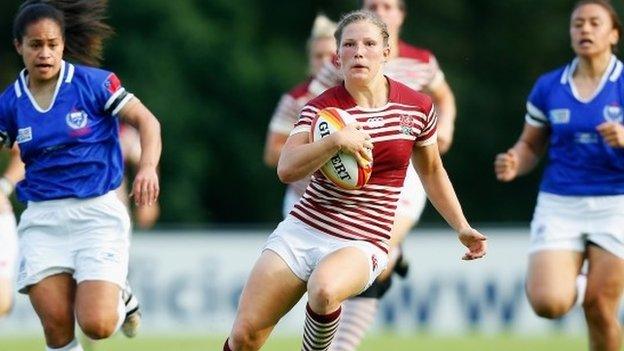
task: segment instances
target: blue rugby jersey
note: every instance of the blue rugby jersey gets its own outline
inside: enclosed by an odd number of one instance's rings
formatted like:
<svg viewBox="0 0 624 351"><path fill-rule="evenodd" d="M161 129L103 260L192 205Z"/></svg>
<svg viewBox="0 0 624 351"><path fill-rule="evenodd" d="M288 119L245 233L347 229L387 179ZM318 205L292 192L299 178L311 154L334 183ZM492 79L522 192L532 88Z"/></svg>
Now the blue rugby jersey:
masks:
<svg viewBox="0 0 624 351"><path fill-rule="evenodd" d="M570 64L541 76L536 83L528 98L527 107L526 122L537 127L549 128L549 137L548 162L545 169L540 187L541 191L560 195L577 196L595 196L624 194L624 149L613 148L607 145L596 129L598 125L606 121L624 122L624 79L622 75L624 64L613 55L596 93L588 99L582 99L575 88L572 77L578 64L578 59L573 60Z"/></svg>
<svg viewBox="0 0 624 351"><path fill-rule="evenodd" d="M115 74L100 69L67 63L63 60L54 96L48 109L43 109L36 103L27 86L27 72L23 70L16 81L6 89L0 97L0 139L7 147L16 142L20 149L22 159L26 166L26 178L17 185L17 195L21 201L40 201L67 198L88 198L102 195L118 187L122 181L123 167L122 156L119 143L119 123L115 116L132 97L122 86Z"/></svg>

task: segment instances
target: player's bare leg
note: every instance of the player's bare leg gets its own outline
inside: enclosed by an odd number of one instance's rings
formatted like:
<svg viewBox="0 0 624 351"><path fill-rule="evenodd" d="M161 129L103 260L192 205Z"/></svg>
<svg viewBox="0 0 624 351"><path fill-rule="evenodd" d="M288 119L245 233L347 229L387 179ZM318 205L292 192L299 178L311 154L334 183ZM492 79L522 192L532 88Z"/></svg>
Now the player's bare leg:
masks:
<svg viewBox="0 0 624 351"><path fill-rule="evenodd" d="M97 340L107 338L114 334L125 318L125 309L120 309L120 290L119 286L113 283L105 281L84 281L79 284L77 289L75 310L78 324L85 335L92 339Z"/></svg>
<svg viewBox="0 0 624 351"><path fill-rule="evenodd" d="M308 281L308 300L306 319L304 330L302 350L328 350L338 327L342 302L363 290L370 278L369 257L362 250L352 247L348 247L329 254L320 262Z"/></svg>
<svg viewBox="0 0 624 351"><path fill-rule="evenodd" d="M545 250L536 252L530 255L529 260L529 266L526 281L526 293L533 309L538 316L551 319L560 317L569 311L575 303L577 293L576 288L576 280L581 269L584 258L584 253L565 250Z"/></svg>
<svg viewBox="0 0 624 351"><path fill-rule="evenodd" d="M39 318L43 327L46 343L49 349L58 349L65 348L75 342L74 327L75 320L74 315L74 301L76 290L76 286L72 276L66 273L53 275L44 279L30 288L28 294L33 307ZM76 350L83 350L80 348L73 348Z"/></svg>
<svg viewBox="0 0 624 351"><path fill-rule="evenodd" d="M332 345L330 349L333 351L352 351L356 350L364 338L367 331L374 322L379 306L379 301L390 287L390 280L400 256L400 245L404 240L416 222L413 217L405 216L396 217L391 234L388 267L379 276L371 288L362 294L351 298L345 301L342 306L342 317Z"/></svg>
<svg viewBox="0 0 624 351"><path fill-rule="evenodd" d="M588 264L587 287L583 307L588 325L591 351L619 351L622 343L622 332L618 317L620 301L624 287L624 260L595 245L589 245L587 253Z"/></svg>
<svg viewBox="0 0 624 351"><path fill-rule="evenodd" d="M240 299L236 318L229 338L224 346L224 350L241 351L252 351L259 350L266 341L277 322L299 301L306 290L306 283L297 277L290 269L280 256L270 250L265 250L257 261L247 281Z"/></svg>

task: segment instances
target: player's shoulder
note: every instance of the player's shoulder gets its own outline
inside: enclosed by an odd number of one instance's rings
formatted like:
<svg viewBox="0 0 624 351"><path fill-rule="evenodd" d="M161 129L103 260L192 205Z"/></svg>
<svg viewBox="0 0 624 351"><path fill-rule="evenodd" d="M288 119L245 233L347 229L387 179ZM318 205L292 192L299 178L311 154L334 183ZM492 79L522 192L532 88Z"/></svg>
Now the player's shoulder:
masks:
<svg viewBox="0 0 624 351"><path fill-rule="evenodd" d="M537 80L535 84L536 87L545 88L551 88L560 85L565 84L571 75L573 68L573 61L564 65L548 71L540 75Z"/></svg>
<svg viewBox="0 0 624 351"><path fill-rule="evenodd" d="M310 84L313 78L309 78L304 81L298 84L290 90L287 94L291 96L292 98L297 99L298 99L308 94L308 89Z"/></svg>
<svg viewBox="0 0 624 351"><path fill-rule="evenodd" d="M105 69L89 66L78 64L70 64L73 66L74 74L74 79L77 81L91 83L101 83L110 78L108 77L114 76L116 77L114 73Z"/></svg>
<svg viewBox="0 0 624 351"><path fill-rule="evenodd" d="M400 82L387 78L390 85L390 102L398 103L402 105L406 105L419 107L429 111L433 103L431 97L421 92L415 90Z"/></svg>
<svg viewBox="0 0 624 351"><path fill-rule="evenodd" d="M427 63L431 61L434 56L430 50L412 45L407 43L403 41L399 41L399 57L410 58L415 59L419 61Z"/></svg>
<svg viewBox="0 0 624 351"><path fill-rule="evenodd" d="M355 104L352 98L349 94L345 88L343 84L341 84L328 89L317 97L309 101L307 105L315 108L320 109L328 107L337 107L343 109L347 109L353 107Z"/></svg>
<svg viewBox="0 0 624 351"><path fill-rule="evenodd" d="M4 106L10 105L16 102L18 98L23 94L22 89L18 78L13 81L5 87L0 94L0 103Z"/></svg>

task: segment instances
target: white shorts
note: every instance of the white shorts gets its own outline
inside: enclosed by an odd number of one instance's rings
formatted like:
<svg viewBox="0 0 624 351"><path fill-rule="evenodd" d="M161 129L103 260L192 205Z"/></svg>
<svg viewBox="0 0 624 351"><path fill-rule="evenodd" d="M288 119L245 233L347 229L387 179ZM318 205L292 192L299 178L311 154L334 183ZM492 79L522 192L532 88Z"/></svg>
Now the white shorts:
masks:
<svg viewBox="0 0 624 351"><path fill-rule="evenodd" d="M128 270L130 219L126 208L118 198L114 190L104 195L89 199L63 199L29 203L21 218L18 228L20 239L20 263L17 284L18 292L27 293L28 287L39 282L49 276L64 272L72 274L77 283L88 280L101 280L115 283L121 287L125 285Z"/></svg>
<svg viewBox="0 0 624 351"><path fill-rule="evenodd" d="M16 223L14 215L12 212L8 212L0 214L0 278L7 278L12 280L15 275L15 264L18 254L17 234Z"/></svg>
<svg viewBox="0 0 624 351"><path fill-rule="evenodd" d="M302 280L307 281L314 270L322 259L327 255L340 249L348 247L354 247L359 249L370 258L369 263L369 280L363 291L369 287L387 266L388 256L383 250L369 242L343 239L329 235L309 226L292 216L287 216L278 226L269 237L263 249L275 252L285 261L294 274Z"/></svg>
<svg viewBox="0 0 624 351"><path fill-rule="evenodd" d="M585 252L587 242L593 243L621 258L624 258L624 195L610 196L562 196L548 193L540 192L538 196L537 203L531 225L530 253L545 250L565 250Z"/></svg>
<svg viewBox="0 0 624 351"><path fill-rule="evenodd" d="M425 207L427 200L427 196L419 177L416 172L411 162L410 161L406 174L403 187L397 204L396 217L404 217L412 219L415 223L419 219Z"/></svg>

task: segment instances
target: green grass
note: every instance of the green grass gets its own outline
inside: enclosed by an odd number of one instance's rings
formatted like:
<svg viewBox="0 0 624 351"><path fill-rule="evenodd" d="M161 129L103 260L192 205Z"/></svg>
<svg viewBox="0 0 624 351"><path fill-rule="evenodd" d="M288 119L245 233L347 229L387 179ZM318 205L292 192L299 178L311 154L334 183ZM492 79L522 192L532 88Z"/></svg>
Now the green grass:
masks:
<svg viewBox="0 0 624 351"><path fill-rule="evenodd" d="M587 343L584 338L564 336L540 337L498 336L435 337L426 335L398 336L386 334L367 338L365 342L358 351L452 351L456 350L469 351L582 351L587 350ZM120 337L96 343L95 351L221 351L223 340L219 338L199 337L141 337L131 340ZM44 351L43 339L16 339L0 338L0 351ZM295 351L300 349L300 338L282 338L276 337L270 339L263 349L271 351Z"/></svg>

